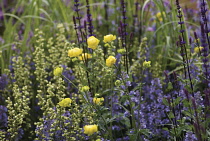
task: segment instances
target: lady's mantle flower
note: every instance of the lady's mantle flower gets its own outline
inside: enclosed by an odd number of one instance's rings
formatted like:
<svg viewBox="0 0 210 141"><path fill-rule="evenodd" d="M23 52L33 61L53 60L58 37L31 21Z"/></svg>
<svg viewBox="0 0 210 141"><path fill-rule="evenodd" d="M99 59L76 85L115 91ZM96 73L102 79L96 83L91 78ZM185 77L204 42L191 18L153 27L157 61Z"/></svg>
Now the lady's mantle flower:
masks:
<svg viewBox="0 0 210 141"><path fill-rule="evenodd" d="M84 133L88 135L89 136L93 134L98 131L98 126L96 125L85 125L84 128Z"/></svg>
<svg viewBox="0 0 210 141"><path fill-rule="evenodd" d="M143 67L146 68L152 67L151 66L151 61L144 61L143 63Z"/></svg>
<svg viewBox="0 0 210 141"><path fill-rule="evenodd" d="M68 56L71 57L76 57L80 55L81 53L82 55L83 50L78 48L72 48L74 49L70 49L68 52Z"/></svg>
<svg viewBox="0 0 210 141"><path fill-rule="evenodd" d="M204 47L199 46L201 47L196 47L194 48L194 52L197 53L201 52L204 48Z"/></svg>
<svg viewBox="0 0 210 141"><path fill-rule="evenodd" d="M156 14L156 18L161 22L163 21L163 17L165 17L165 15L166 17L165 12L161 12L163 13L159 12Z"/></svg>
<svg viewBox="0 0 210 141"><path fill-rule="evenodd" d="M123 54L127 51L124 49L118 49L117 52L121 54Z"/></svg>
<svg viewBox="0 0 210 141"><path fill-rule="evenodd" d="M103 97L101 98L95 98L97 97L93 98L93 103L98 105L102 105L103 104L104 98Z"/></svg>
<svg viewBox="0 0 210 141"><path fill-rule="evenodd" d="M72 101L70 98L66 98L62 100L62 101L58 103L61 107L70 107L70 105Z"/></svg>
<svg viewBox="0 0 210 141"><path fill-rule="evenodd" d="M111 34L109 35L104 36L104 38L103 42L105 43L110 42L116 39L116 36Z"/></svg>
<svg viewBox="0 0 210 141"><path fill-rule="evenodd" d="M117 59L113 56L109 56L106 60L106 66L110 67L115 64L116 60Z"/></svg>
<svg viewBox="0 0 210 141"><path fill-rule="evenodd" d="M62 73L63 72L63 68L62 67L58 67L54 69L53 74L56 76L60 76Z"/></svg>
<svg viewBox="0 0 210 141"><path fill-rule="evenodd" d="M87 53L83 53L82 55L77 58L80 60L86 60L92 58L92 55Z"/></svg>
<svg viewBox="0 0 210 141"><path fill-rule="evenodd" d="M93 36L89 37L87 40L88 48L95 49L96 49L100 41L98 39Z"/></svg>

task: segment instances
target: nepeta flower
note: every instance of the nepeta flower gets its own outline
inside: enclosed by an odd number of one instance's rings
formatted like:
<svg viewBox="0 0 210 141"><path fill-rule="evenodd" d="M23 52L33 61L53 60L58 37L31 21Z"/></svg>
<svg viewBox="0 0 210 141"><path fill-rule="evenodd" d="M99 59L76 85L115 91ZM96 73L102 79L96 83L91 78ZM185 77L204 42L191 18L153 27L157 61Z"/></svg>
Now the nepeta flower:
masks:
<svg viewBox="0 0 210 141"><path fill-rule="evenodd" d="M113 56L109 56L106 60L106 66L110 67L115 64L116 60L117 59Z"/></svg>
<svg viewBox="0 0 210 141"><path fill-rule="evenodd" d="M78 48L74 48L68 51L68 56L71 57L78 57L81 53L82 55L83 50Z"/></svg>
<svg viewBox="0 0 210 141"><path fill-rule="evenodd" d="M104 36L104 38L103 42L105 43L110 42L116 39L116 36L111 34L109 35Z"/></svg>
<svg viewBox="0 0 210 141"><path fill-rule="evenodd" d="M0 90L4 90L4 87L5 89L8 83L7 79L7 75L3 74L4 75L0 76Z"/></svg>
<svg viewBox="0 0 210 141"><path fill-rule="evenodd" d="M98 39L93 36L89 37L87 40L88 48L95 49L96 49L100 41Z"/></svg>
<svg viewBox="0 0 210 141"><path fill-rule="evenodd" d="M72 102L73 101L69 98L67 98L63 99L61 102L57 103L62 107L70 107L70 105Z"/></svg>
<svg viewBox="0 0 210 141"><path fill-rule="evenodd" d="M84 128L84 133L88 135L89 136L93 134L98 131L98 126L96 125L85 125Z"/></svg>

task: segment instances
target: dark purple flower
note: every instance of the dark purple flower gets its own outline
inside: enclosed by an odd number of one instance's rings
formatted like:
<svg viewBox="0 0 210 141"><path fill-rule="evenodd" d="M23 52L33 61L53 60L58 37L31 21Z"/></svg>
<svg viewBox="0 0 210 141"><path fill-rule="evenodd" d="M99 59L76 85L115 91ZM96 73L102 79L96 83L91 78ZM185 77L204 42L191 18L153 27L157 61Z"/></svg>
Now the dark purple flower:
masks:
<svg viewBox="0 0 210 141"><path fill-rule="evenodd" d="M7 76L8 75L2 74L4 75L0 76L0 90L4 90L6 87L8 83Z"/></svg>

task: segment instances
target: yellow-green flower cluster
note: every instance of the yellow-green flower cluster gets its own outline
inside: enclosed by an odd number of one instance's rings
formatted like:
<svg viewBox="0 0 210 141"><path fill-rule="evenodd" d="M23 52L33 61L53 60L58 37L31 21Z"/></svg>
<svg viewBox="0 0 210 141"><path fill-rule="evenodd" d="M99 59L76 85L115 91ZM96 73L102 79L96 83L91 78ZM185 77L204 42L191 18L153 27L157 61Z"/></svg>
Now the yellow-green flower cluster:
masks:
<svg viewBox="0 0 210 141"><path fill-rule="evenodd" d="M144 61L143 63L143 67L146 68L152 67L151 66L151 61Z"/></svg>

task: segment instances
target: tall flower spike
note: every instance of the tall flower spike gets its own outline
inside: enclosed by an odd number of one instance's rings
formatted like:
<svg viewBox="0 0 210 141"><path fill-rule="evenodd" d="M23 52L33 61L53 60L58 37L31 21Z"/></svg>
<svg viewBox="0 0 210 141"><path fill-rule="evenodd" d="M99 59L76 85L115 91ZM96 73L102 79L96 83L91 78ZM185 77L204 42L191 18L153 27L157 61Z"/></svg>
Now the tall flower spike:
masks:
<svg viewBox="0 0 210 141"><path fill-rule="evenodd" d="M93 27L94 29L92 22L92 17L90 16L92 16L90 12L89 0L86 0L87 14L87 19L88 25L87 23L88 27L89 37L91 36L95 36L93 34Z"/></svg>

